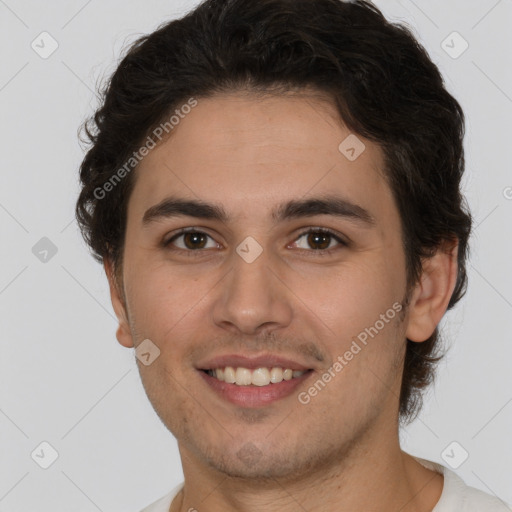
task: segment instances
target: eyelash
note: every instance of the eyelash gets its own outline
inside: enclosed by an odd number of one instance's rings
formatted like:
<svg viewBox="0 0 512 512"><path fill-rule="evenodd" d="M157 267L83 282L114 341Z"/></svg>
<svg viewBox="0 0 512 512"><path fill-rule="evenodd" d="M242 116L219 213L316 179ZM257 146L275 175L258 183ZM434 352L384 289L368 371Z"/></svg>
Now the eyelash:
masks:
<svg viewBox="0 0 512 512"><path fill-rule="evenodd" d="M316 249L318 250L310 249L297 249L300 251L304 251L309 253L313 253L317 256L324 256L329 255L342 247L347 247L349 244L342 239L333 231L327 228L316 227L318 228L309 228L299 234L295 240L296 241L303 237L305 235L312 233L319 233L329 235L341 245L328 249ZM201 254L206 249L198 249L194 250L177 248L173 249L169 249L170 244L181 236L188 233L201 234L213 239L210 235L193 227L188 228L182 228L167 240L163 241L162 245L167 249L175 251L179 251L187 253L188 256L201 256Z"/></svg>

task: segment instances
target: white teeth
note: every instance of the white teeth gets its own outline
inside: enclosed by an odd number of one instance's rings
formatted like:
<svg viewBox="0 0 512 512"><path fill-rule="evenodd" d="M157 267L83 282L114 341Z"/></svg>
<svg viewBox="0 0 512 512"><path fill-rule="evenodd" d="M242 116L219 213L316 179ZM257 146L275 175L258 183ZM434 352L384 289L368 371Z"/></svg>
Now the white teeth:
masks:
<svg viewBox="0 0 512 512"><path fill-rule="evenodd" d="M268 369L266 368L258 368L252 372L252 384L258 386L264 386L270 384L270 373Z"/></svg>
<svg viewBox="0 0 512 512"><path fill-rule="evenodd" d="M282 381L283 379L283 372L282 368L275 367L271 369L270 374L270 381L273 383L278 383Z"/></svg>
<svg viewBox="0 0 512 512"><path fill-rule="evenodd" d="M221 381L242 386L254 385L255 386L266 386L270 384L276 384L286 380L299 377L305 373L305 371L294 370L290 369L285 369L278 367L267 368L263 367L252 370L242 367L233 368L228 366L228 367L209 370L209 374Z"/></svg>
<svg viewBox="0 0 512 512"><path fill-rule="evenodd" d="M251 371L249 369L238 367L236 370L236 384L244 386L249 385L252 383Z"/></svg>
<svg viewBox="0 0 512 512"><path fill-rule="evenodd" d="M224 370L224 381L228 383L235 383L236 381L235 370L231 367L226 367Z"/></svg>

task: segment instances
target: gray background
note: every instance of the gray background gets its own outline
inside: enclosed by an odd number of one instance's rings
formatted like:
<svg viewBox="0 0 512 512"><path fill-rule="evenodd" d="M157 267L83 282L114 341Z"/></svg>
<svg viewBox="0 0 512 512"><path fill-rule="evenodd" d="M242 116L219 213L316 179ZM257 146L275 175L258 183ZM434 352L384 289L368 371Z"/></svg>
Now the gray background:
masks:
<svg viewBox="0 0 512 512"><path fill-rule="evenodd" d="M1 313L0 398L0 512L53 511L136 511L167 492L183 478L175 441L155 414L146 397L139 378L133 351L120 347L115 338L116 325L102 268L90 257L77 231L73 210L78 190L77 170L83 154L77 139L77 127L98 105L94 91L99 79L113 71L123 46L168 19L180 16L198 2L169 0L134 1L62 0L45 1L0 0L0 89L1 129L0 217L1 229L0 309ZM509 163L512 101L512 68L510 64L512 5L511 0L463 1L376 1L387 17L408 23L443 73L448 89L459 99L467 116L467 175L463 185L476 221L469 271L470 285L466 299L442 321L450 349L418 420L401 433L403 447L411 453L443 463L447 460L461 461L466 450L470 456L455 470L467 483L512 503L512 369L512 273L509 266L512 259L512 175ZM59 45L55 52L44 59L30 46L34 40L40 52L51 49L51 39L39 35L46 30ZM58 453L58 459L46 470L39 465L50 462L51 451L40 444L46 440ZM470 47L454 59L464 47L464 39Z"/></svg>

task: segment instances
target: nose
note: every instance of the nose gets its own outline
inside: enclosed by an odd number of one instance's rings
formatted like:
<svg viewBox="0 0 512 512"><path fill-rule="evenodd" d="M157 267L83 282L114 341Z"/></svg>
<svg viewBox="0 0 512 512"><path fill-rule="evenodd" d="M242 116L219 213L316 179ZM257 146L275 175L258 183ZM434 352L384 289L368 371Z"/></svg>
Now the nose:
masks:
<svg viewBox="0 0 512 512"><path fill-rule="evenodd" d="M218 326L238 334L256 335L263 331L272 331L288 326L292 320L291 293L284 283L284 279L278 275L276 265L272 265L272 259L265 249L253 262L246 261L234 251L232 268L221 282L220 292L213 307L213 320Z"/></svg>

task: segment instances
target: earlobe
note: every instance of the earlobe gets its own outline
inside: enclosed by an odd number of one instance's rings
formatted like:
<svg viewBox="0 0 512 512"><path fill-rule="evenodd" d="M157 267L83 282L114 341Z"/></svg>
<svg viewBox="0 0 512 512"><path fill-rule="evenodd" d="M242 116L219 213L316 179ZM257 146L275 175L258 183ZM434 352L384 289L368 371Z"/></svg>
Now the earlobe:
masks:
<svg viewBox="0 0 512 512"><path fill-rule="evenodd" d="M421 342L427 340L433 333L446 311L455 287L458 267L457 262L458 245L457 241L446 241L431 258L424 260L422 275L413 292L410 303L406 336L410 341Z"/></svg>
<svg viewBox="0 0 512 512"><path fill-rule="evenodd" d="M113 268L112 262L106 258L104 258L103 265L109 284L111 300L113 308L119 323L116 333L116 338L121 345L128 348L134 347L134 345L128 320L127 310L124 298L120 292Z"/></svg>

